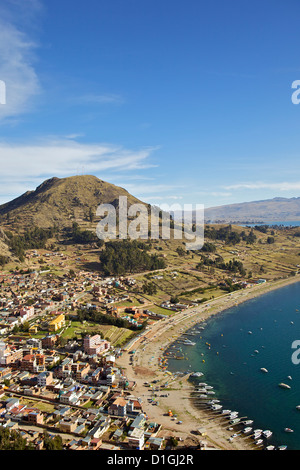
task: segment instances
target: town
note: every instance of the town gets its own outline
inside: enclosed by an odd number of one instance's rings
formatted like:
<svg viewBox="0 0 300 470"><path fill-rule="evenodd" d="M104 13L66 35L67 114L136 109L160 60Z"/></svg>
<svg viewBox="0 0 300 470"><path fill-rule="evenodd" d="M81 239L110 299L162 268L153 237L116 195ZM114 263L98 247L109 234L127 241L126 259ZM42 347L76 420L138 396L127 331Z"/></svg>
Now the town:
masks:
<svg viewBox="0 0 300 470"><path fill-rule="evenodd" d="M134 395L135 383L128 380L123 370L116 366L116 359L123 354L123 348L97 334L86 334L75 330L75 336L66 341L64 335L82 312L101 310L111 318L119 318L122 310L122 317L132 329L118 328L123 334L123 342L130 344L139 332L146 318L150 323L164 317L143 307L143 299L139 299L142 309L117 305L114 301L118 300L127 306L129 297L127 289L136 283L134 278L107 279L96 273L80 271L74 275L53 276L43 271L38 272L12 273L5 271L0 276L0 427L19 431L24 439L35 449L45 449L45 432L49 441L59 434L61 448L73 450L121 449L161 449L165 439L156 437L162 425L150 421L143 409L142 400ZM113 294L115 285L124 292L116 298ZM38 256L34 250L29 256ZM81 325L87 325L87 321L83 320Z"/></svg>
<svg viewBox="0 0 300 470"><path fill-rule="evenodd" d="M215 448L214 442L208 439L205 427L196 419L192 425L182 410L187 408L193 386L188 381L188 370L181 376L168 372L164 349L183 334L183 327L192 326L217 310L217 301L222 308L241 299L253 290L259 292L273 280L296 279L297 246L294 237L287 238L281 230L277 236L289 241L291 256L289 264L274 264L275 255L282 245L263 241L269 235L258 231L262 242L255 244L253 250L265 246L271 246L270 259L271 270L262 270L259 264L251 263L251 249L247 240L239 247L216 240L215 244L224 257L216 256L213 244L207 242L200 253L188 253L175 247L160 253L155 243L152 249L168 260L167 267L148 271L107 275L95 260L95 247L91 245L58 245L50 242L46 248L25 249L23 264L13 257L0 273L0 435L5 432L12 450L18 442L19 448L81 450L131 450L200 449ZM178 396L187 399L179 405ZM222 446L226 449L227 443L222 437Z"/></svg>

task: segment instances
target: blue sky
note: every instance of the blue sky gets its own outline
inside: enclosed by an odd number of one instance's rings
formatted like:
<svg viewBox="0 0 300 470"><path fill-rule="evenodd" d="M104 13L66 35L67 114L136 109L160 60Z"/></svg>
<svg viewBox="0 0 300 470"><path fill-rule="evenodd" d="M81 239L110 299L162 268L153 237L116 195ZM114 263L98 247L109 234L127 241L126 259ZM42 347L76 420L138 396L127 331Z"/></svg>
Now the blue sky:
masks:
<svg viewBox="0 0 300 470"><path fill-rule="evenodd" d="M142 200L155 204L203 204L207 207L277 197L300 197L300 106L292 103L292 81L300 80L299 29L300 3L296 0L115 0L2 0L0 8L0 80L6 84L6 104L0 104L0 204L35 188L46 178L90 174L123 187Z"/></svg>

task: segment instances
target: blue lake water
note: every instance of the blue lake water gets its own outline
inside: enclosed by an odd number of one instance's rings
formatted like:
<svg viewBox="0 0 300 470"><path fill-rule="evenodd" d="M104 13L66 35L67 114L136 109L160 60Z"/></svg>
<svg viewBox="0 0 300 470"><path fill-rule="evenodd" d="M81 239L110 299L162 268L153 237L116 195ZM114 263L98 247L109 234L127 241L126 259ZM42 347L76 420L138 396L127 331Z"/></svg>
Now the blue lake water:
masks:
<svg viewBox="0 0 300 470"><path fill-rule="evenodd" d="M246 416L254 421L253 427L261 429L270 429L273 433L269 444L280 445L285 444L289 450L300 450L300 410L295 409L300 403L300 366L292 361L292 354L300 359L296 349L292 348L293 341L300 340L300 283L295 283L268 293L229 309L209 319L203 331L195 336L188 337L197 344L193 346L180 345L186 360L169 359L167 368L171 371L199 371L205 374L200 380L213 386L216 395L212 397L220 400L223 407L238 411L240 416ZM283 389L278 385L282 382L290 386L290 389ZM293 433L284 432L285 427L293 429ZM266 368L268 373L261 372L260 368Z"/></svg>
<svg viewBox="0 0 300 470"><path fill-rule="evenodd" d="M293 227L297 227L300 226L300 221L280 221L274 222L266 221L268 222L264 222L245 224L237 224L237 225L254 227L255 226L259 226L263 225L274 226Z"/></svg>

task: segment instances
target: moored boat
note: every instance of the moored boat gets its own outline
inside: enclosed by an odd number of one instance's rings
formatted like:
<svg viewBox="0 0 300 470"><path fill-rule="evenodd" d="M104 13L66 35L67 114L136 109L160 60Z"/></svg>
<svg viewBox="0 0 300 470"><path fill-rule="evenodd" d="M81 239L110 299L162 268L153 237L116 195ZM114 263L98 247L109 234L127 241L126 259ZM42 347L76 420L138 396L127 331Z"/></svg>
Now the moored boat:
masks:
<svg viewBox="0 0 300 470"><path fill-rule="evenodd" d="M282 388L289 389L292 388L288 385L284 383L279 383L279 386Z"/></svg>

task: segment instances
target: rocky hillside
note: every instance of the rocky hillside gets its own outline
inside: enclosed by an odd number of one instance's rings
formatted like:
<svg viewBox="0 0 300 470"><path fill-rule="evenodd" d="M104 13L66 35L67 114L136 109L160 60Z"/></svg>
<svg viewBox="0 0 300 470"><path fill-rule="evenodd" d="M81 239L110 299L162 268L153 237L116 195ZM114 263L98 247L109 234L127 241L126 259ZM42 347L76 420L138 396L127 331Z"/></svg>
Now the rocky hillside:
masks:
<svg viewBox="0 0 300 470"><path fill-rule="evenodd" d="M0 226L7 228L9 227L17 230L34 226L44 228L56 226L60 229L67 226L71 226L75 222L82 226L89 223L94 220L97 207L101 204L107 203L112 204L117 208L118 204L119 196L127 196L128 201L128 205L141 202L122 188L101 180L94 176L85 175L87 176L76 176L65 178L52 178L47 180L37 187L35 191L29 191L17 198L7 203L0 206Z"/></svg>

